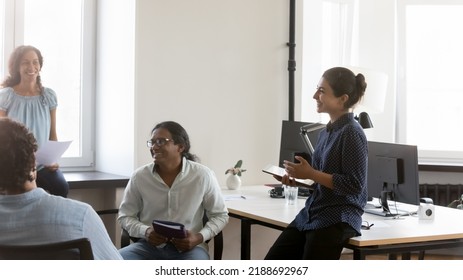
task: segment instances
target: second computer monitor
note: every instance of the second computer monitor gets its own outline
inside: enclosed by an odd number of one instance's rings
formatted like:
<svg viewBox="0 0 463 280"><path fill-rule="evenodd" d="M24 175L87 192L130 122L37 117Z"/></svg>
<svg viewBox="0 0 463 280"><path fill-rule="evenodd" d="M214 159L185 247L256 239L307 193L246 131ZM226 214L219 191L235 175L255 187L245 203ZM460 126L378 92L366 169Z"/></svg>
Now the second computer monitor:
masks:
<svg viewBox="0 0 463 280"><path fill-rule="evenodd" d="M419 205L419 190L418 167L418 157L417 146L400 144L368 141L368 176L367 180L368 196L378 198L387 194L388 200L392 200L409 204Z"/></svg>
<svg viewBox="0 0 463 280"><path fill-rule="evenodd" d="M306 122L294 121L282 120L281 140L280 145L279 166L283 168L283 161L286 160L294 162L295 160L295 156L301 156L305 159L311 164L311 158L310 153L307 148L305 144L301 135L301 127L308 125L313 123ZM311 132L308 135L313 146L315 146L318 140L318 136L321 129Z"/></svg>

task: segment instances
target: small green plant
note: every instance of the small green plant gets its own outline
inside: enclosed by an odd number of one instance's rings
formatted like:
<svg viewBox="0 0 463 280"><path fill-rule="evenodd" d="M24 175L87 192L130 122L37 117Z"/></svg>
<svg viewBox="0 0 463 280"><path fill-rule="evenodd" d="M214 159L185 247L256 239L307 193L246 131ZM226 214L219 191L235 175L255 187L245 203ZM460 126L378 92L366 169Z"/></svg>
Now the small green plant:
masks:
<svg viewBox="0 0 463 280"><path fill-rule="evenodd" d="M234 175L242 176L241 175L242 173L246 171L246 170L241 168L242 166L243 161L242 160L238 160L238 161L233 168L230 168L226 170L225 174L232 173Z"/></svg>

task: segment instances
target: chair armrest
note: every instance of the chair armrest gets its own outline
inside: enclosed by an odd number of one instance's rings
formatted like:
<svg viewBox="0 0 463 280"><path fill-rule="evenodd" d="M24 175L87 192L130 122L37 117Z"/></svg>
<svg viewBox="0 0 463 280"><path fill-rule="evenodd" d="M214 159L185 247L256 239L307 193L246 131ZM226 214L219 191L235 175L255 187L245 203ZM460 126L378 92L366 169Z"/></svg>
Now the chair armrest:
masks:
<svg viewBox="0 0 463 280"><path fill-rule="evenodd" d="M136 242L142 238L131 237L128 232L128 231L122 228L121 239L121 248L128 246L132 242Z"/></svg>

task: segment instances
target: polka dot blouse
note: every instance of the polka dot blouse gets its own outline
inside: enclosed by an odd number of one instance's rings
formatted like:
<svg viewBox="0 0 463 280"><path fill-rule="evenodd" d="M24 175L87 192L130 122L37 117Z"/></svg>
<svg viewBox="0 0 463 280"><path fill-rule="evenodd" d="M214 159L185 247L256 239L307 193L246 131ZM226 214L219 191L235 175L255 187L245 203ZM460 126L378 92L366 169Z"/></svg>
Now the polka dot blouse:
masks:
<svg viewBox="0 0 463 280"><path fill-rule="evenodd" d="M367 140L362 128L355 120L352 113L347 113L333 123L329 123L325 129L321 131L313 156L312 166L316 169L333 175L333 182L334 188L330 189L315 182L313 192L306 201L305 206L296 217L292 224L300 230L311 230L324 228L343 221L348 224L360 234L363 210L367 200L367 187L366 187L368 152Z"/></svg>

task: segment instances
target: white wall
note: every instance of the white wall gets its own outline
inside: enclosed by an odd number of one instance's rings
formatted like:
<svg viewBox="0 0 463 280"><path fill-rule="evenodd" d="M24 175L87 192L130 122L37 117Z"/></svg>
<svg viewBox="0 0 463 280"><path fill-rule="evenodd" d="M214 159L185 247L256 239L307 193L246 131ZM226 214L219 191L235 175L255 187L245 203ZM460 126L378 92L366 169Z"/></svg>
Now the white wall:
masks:
<svg viewBox="0 0 463 280"><path fill-rule="evenodd" d="M96 170L106 172L130 176L136 163L134 138L136 129L134 119L135 108L134 104L135 92L135 10L135 0L98 0L97 54L96 117L96 131L95 156Z"/></svg>
<svg viewBox="0 0 463 280"><path fill-rule="evenodd" d="M250 185L277 182L260 170L268 163L277 164L279 153L281 121L288 118L288 77L287 64L288 58L289 0L198 0L194 1L184 0L161 1L157 0L119 1L101 0L99 4L97 103L97 133L96 158L97 170L129 176L135 168L151 161L145 142L150 136L150 131L156 123L167 120L177 121L185 127L190 136L192 151L200 157L201 162L214 170L221 184L225 184L225 170L233 166L241 158L247 171L242 176L243 185ZM262 259L279 232L272 229L257 227L253 229L253 258ZM226 229L225 259L239 259L239 223L234 219Z"/></svg>
<svg viewBox="0 0 463 280"><path fill-rule="evenodd" d="M166 120L174 120L182 124L189 132L192 145L192 152L197 154L203 163L211 167L216 173L221 183L225 182L225 170L235 164L236 160L243 159L247 171L242 178L245 185L274 181L260 171L268 163L278 163L281 121L288 118L287 100L288 84L287 78L289 2L281 0L229 1L202 0L198 1L152 1L148 0L130 1L99 1L97 98L96 159L96 169L117 174L130 175L133 169L151 160L145 142L151 129L156 123Z"/></svg>
<svg viewBox="0 0 463 280"><path fill-rule="evenodd" d="M212 168L216 173L220 182L224 185L226 169L233 166L237 160L242 159L247 172L242 175L243 184L254 184L272 182L273 178L263 174L261 168L269 163L277 164L279 151L281 121L287 117L287 71L288 49L286 45L288 38L288 1L278 0L241 0L227 1L205 0L190 1L186 0L164 1L140 0L137 4L136 15L135 118L135 166L151 161L145 142L149 137L151 129L156 123L167 120L174 120L183 125L189 133L193 152L199 156L202 163Z"/></svg>

